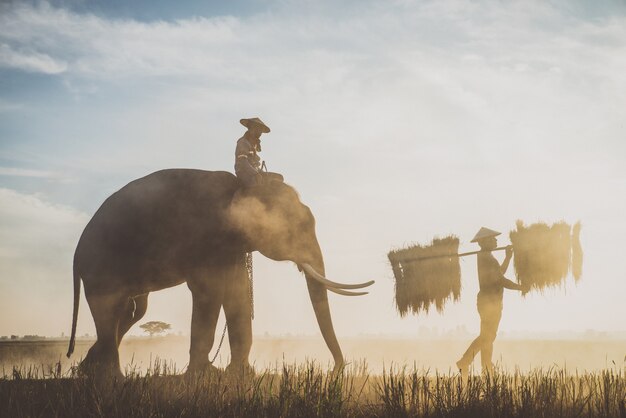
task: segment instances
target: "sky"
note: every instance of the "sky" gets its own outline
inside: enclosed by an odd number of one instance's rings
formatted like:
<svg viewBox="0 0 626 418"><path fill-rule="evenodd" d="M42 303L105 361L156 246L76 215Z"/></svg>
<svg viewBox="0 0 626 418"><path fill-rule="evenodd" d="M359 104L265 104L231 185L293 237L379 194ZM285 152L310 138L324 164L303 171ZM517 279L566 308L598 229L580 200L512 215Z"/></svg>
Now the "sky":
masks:
<svg viewBox="0 0 626 418"><path fill-rule="evenodd" d="M398 335L416 339L424 327L444 332L461 328L476 333L479 322L474 300L478 289L475 258L462 259L462 298L443 312L400 318L394 308L392 271L385 255L392 249L454 233L461 238L461 251L477 249L469 242L481 225L504 232L499 241L505 245L516 220L582 222L582 242L585 258L582 281L540 294L507 293L500 329L507 333L581 331L624 332L626 282L622 264L626 206L626 4L622 1L352 1L260 0L227 2L105 1L0 2L0 335L68 335L71 327L73 251L83 228L104 199L130 181L162 168L180 167L233 171L235 141L245 132L238 119L259 116L273 131L263 137L263 157L271 171L280 171L314 213L329 279L345 282L376 281L367 297L329 296L338 339L363 334ZM277 263L255 253L255 335L319 335L303 278L291 262ZM185 285L151 294L146 319L170 322L175 332L189 333L191 298ZM77 332L95 334L92 319L82 296Z"/></svg>

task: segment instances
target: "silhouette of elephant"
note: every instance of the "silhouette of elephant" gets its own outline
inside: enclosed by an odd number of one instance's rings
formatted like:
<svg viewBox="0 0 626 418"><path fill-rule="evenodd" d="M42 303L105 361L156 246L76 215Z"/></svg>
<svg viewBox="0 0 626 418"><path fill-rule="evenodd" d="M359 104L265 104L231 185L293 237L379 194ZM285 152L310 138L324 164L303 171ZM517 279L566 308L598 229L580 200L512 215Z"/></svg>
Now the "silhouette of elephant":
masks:
<svg viewBox="0 0 626 418"><path fill-rule="evenodd" d="M243 188L232 173L185 169L169 169L156 172L131 182L105 200L85 228L75 250L73 267L74 285L74 304L71 336L67 356L71 355L74 349L81 281L84 285L86 298L95 323L97 338L79 368L88 376L106 372L121 377L118 348L123 335L146 313L148 293L186 282L193 299L191 327L190 356L187 372L197 372L213 368L208 358L214 339L219 312L223 305L228 326L231 351L230 367L249 367L248 359L252 342L251 307L245 261L246 253L256 251L276 261L291 260L304 272L312 305L323 337L334 359L335 369L343 366L343 356L334 331L326 290L345 295L362 295L368 292L353 292L345 289L359 289L370 285L374 282L349 285L326 280L323 257L315 233L315 220L309 208L301 202L294 188L281 182L269 182L252 188Z"/></svg>

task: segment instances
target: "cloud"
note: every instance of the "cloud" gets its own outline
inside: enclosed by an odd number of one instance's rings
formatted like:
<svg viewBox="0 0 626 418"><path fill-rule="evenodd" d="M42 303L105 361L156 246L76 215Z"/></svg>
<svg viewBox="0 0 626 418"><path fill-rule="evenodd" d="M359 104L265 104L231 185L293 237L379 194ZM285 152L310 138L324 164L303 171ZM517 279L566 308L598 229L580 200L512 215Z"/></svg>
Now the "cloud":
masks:
<svg viewBox="0 0 626 418"><path fill-rule="evenodd" d="M626 89L626 19L620 15L592 20L571 14L562 2L503 3L450 1L438 2L396 2L346 6L350 13L328 4L285 2L270 13L241 17L196 17L174 21L143 22L125 19L107 19L91 14L79 14L41 2L37 7L17 3L0 16L0 41L12 51L35 51L65 65L64 83L77 98L84 89L101 96L107 85L131 86L135 96L149 101L117 116L122 130L128 132L133 120L143 120L143 136L162 137L161 126L150 122L155 114L169 113L189 126L200 112L211 113L217 122L232 114L257 109L270 109L264 114L289 120L281 128L289 135L308 135L316 140L349 147L357 135L361 144L382 147L383 154L395 152L396 147L414 148L410 132L420 125L425 138L438 138L432 149L444 143L481 153L478 158L495 161L492 138L507 136L506 143L523 141L538 149L549 135L579 136L587 132L571 123L571 114L581 113L616 123L622 117L618 110L624 102L619 92ZM525 124L562 126L565 131L530 138ZM381 136L398 138L381 144ZM415 157L410 151L401 155Z"/></svg>
<svg viewBox="0 0 626 418"><path fill-rule="evenodd" d="M16 111L23 109L24 107L22 104L5 100L4 100L0 98L0 113Z"/></svg>
<svg viewBox="0 0 626 418"><path fill-rule="evenodd" d="M398 65L411 72L424 65L424 58L439 58L444 62L460 55L473 55L498 68L549 70L563 58L569 61L586 61L585 67L595 67L598 60L580 60L586 57L606 57L604 48L584 49L593 45L612 45L623 49L626 28L621 17L594 22L569 16L563 6L541 2L502 4L475 2L444 1L440 2L422 2L370 3L365 7L355 8L355 15L337 14L337 8L317 7L288 2L271 14L254 15L250 17L197 17L171 22L143 22L121 19L110 20L89 14L79 14L43 3L36 6L15 3L13 7L6 7L0 19L0 37L5 55L23 57L15 51L29 50L38 52L24 56L39 64L31 66L53 72L67 71L82 76L105 79L134 76L159 76L196 77L204 81L229 80L252 85L264 81L283 82L286 75L299 78L304 74L319 74L319 84L330 81L347 82L356 69L372 68L385 72L392 71ZM617 57L611 61L617 64L624 61Z"/></svg>
<svg viewBox="0 0 626 418"><path fill-rule="evenodd" d="M83 153L74 158L90 170L108 172L175 164L232 167L230 138L236 139L239 117L260 112L278 126L268 141L279 140L280 147L267 147L263 154L276 161L272 167L295 173L317 171L315 179L297 178L299 182L335 184L344 188L354 181L355 171L365 184L390 181L373 170L358 170L358 164L376 164L381 172L395 172L409 181L424 177L437 170L439 160L453 163L449 176L490 169L536 169L542 164L604 164L602 158L614 163L625 150L622 128L626 74L626 19L620 14L591 19L571 12L567 2L492 3L448 0L434 3L409 1L356 3L346 12L328 3L287 1L270 13L241 17L199 17L173 21L143 22L76 13L42 3L35 7L16 3L0 14L0 41L15 51L38 51L68 65L63 75L64 85L77 96L86 89L99 99L102 109L86 106L65 117L52 107L49 112L59 125L71 117L77 134L66 135L66 126L55 126L58 136L44 135L53 144L51 152L68 161L80 146ZM292 158L305 152L307 157Z"/></svg>
<svg viewBox="0 0 626 418"><path fill-rule="evenodd" d="M88 219L87 215L70 207L50 203L40 196L25 194L10 189L0 188L0 248L3 254L11 254L14 259L27 262L20 267L33 271L43 269L33 277L46 277L49 267L57 268L67 264L67 259L71 259L72 248ZM37 263L37 259L45 260L51 264L41 265ZM5 279L11 276L3 273L0 277ZM8 268L7 263L2 263L4 268Z"/></svg>
<svg viewBox="0 0 626 418"><path fill-rule="evenodd" d="M35 52L36 51L22 52L14 51L9 45L3 44L0 47L0 67L20 69L29 72L39 72L47 74L56 74L63 73L67 68L67 63L56 60L46 54Z"/></svg>
<svg viewBox="0 0 626 418"><path fill-rule="evenodd" d="M43 178L55 178L59 176L55 173L48 171L29 169L10 167L4 167L0 166L0 176L28 177Z"/></svg>
<svg viewBox="0 0 626 418"><path fill-rule="evenodd" d="M73 251L79 236L88 219L87 215L70 207L49 203L41 196L24 194L10 189L0 188L0 290L0 333L36 333L45 334L52 329L61 331L64 323L69 321L71 306L71 267Z"/></svg>
<svg viewBox="0 0 626 418"><path fill-rule="evenodd" d="M232 18L216 18L212 19L198 18L172 23L161 22L145 23L128 20L108 20L92 15L83 15L52 7L45 2L33 7L26 4L16 4L12 7L4 6L5 11L0 18L0 39L3 43L0 56L4 65L29 70L38 70L50 73L58 73L67 70L75 74L100 78L114 78L135 75L180 75L201 74L208 69L226 74L229 69L220 67L223 62L220 58L222 50L235 40L234 32L238 30L239 20ZM16 52L17 49L43 52Z"/></svg>

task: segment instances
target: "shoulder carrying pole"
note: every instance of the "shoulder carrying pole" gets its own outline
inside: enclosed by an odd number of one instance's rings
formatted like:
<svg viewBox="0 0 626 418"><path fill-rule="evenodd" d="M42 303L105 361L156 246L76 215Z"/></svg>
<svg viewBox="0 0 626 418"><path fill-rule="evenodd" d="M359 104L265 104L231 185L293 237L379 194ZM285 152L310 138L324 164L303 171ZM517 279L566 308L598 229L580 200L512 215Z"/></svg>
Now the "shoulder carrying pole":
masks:
<svg viewBox="0 0 626 418"><path fill-rule="evenodd" d="M460 257L477 254L481 252L481 249L476 251L467 252L461 253L457 253L443 254L428 256L414 258L410 258L403 260L404 262L411 261L419 261L429 259L448 257ZM498 247L492 250L493 251L505 250L509 246L505 246L501 247Z"/></svg>

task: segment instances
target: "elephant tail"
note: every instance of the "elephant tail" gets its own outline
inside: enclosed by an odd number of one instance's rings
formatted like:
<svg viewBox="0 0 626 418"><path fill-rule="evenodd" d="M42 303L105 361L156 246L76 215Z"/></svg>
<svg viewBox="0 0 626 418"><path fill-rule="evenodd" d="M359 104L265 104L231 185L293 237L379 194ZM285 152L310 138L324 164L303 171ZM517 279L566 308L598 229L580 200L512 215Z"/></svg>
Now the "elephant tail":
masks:
<svg viewBox="0 0 626 418"><path fill-rule="evenodd" d="M73 277L74 293L73 316L71 334L67 355L68 359L72 354L74 350L75 344L75 340L77 324L79 303L80 299L80 293L81 281L77 266L76 254L75 253L73 264Z"/></svg>

